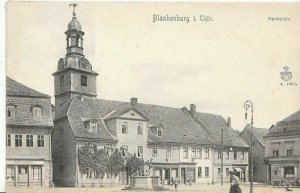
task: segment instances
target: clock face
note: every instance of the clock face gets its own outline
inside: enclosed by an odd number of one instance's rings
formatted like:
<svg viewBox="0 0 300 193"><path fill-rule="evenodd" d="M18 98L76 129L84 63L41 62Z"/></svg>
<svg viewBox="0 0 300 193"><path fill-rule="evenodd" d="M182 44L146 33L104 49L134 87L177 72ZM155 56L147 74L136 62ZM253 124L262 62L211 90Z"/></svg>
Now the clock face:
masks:
<svg viewBox="0 0 300 193"><path fill-rule="evenodd" d="M88 69L89 63L89 61L87 59L83 58L80 60L80 68L84 69Z"/></svg>

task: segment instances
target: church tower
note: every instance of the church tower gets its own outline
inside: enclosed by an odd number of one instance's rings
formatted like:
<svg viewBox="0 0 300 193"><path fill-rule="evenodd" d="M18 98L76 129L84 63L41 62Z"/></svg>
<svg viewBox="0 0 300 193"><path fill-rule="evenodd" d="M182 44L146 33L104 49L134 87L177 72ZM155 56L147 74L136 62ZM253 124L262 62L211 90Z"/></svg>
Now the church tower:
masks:
<svg viewBox="0 0 300 193"><path fill-rule="evenodd" d="M67 52L64 58L59 59L57 67L57 71L53 74L54 78L55 110L55 115L59 114L62 109L67 108L66 105L70 103L71 99L76 95L88 97L96 97L96 77L98 74L92 70L92 66L88 60L85 57L83 53L83 39L84 33L80 24L77 20L75 8L78 4L71 4L73 7L73 16L71 21L69 22L67 31L65 32L66 38L66 48Z"/></svg>

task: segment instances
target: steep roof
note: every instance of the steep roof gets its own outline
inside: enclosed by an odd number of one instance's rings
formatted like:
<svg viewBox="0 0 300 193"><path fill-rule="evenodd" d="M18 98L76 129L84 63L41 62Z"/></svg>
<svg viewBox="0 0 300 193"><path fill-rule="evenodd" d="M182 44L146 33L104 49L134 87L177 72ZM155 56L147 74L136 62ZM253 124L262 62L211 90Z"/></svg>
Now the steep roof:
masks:
<svg viewBox="0 0 300 193"><path fill-rule="evenodd" d="M252 132L254 137L264 146L265 146L263 137L267 135L269 131L267 128L261 128L253 127ZM251 131L249 126L246 126L240 135L242 135L244 132L245 131L247 130L250 135ZM248 134L244 134L245 137L247 137L246 135Z"/></svg>
<svg viewBox="0 0 300 193"><path fill-rule="evenodd" d="M233 130L229 125L228 127L226 120L220 115L206 113L198 112L197 111L196 115L199 122L205 127L207 131L213 138L217 144L221 144L222 129L223 127L223 144L228 146L239 147L249 147L240 137L237 132Z"/></svg>
<svg viewBox="0 0 300 193"><path fill-rule="evenodd" d="M252 132L253 132L253 136L255 136L262 145L264 145L264 141L263 137L267 135L269 131L267 128L261 128L253 127Z"/></svg>
<svg viewBox="0 0 300 193"><path fill-rule="evenodd" d="M214 144L213 140L202 126L195 122L193 118L188 114L187 114L179 108L174 108L155 105L138 103L133 107L144 115L149 119L149 124L156 125L161 125L162 136L160 137L155 135L153 132L149 131L149 143L163 143L196 144ZM74 97L70 106L68 116L73 130L75 135L86 136L90 134L82 131L83 125L82 120L79 118L81 117L101 119L108 115L115 109L130 108L132 103L128 102L123 102L99 99L84 98L86 99L82 100L81 101L78 97ZM110 137L106 135L105 137Z"/></svg>
<svg viewBox="0 0 300 193"><path fill-rule="evenodd" d="M291 135L300 134L300 110L297 111L284 119L276 124L277 125L273 126L269 129L269 133L265 136L268 137L274 136Z"/></svg>
<svg viewBox="0 0 300 193"><path fill-rule="evenodd" d="M29 128L33 126L40 127L53 127L52 108L50 98L49 96L34 90L30 88L7 77L7 83L6 92L7 90L6 104L15 108L15 112L13 117L6 117L6 123L8 126L12 126L25 127ZM34 107L40 107L42 111L42 116L38 118L33 117L33 113L32 111Z"/></svg>
<svg viewBox="0 0 300 193"><path fill-rule="evenodd" d="M13 96L33 97L50 98L50 96L37 91L30 88L8 77L6 77L6 95Z"/></svg>
<svg viewBox="0 0 300 193"><path fill-rule="evenodd" d="M281 122L287 122L296 121L300 121L300 110L297 111L289 116L282 120Z"/></svg>
<svg viewBox="0 0 300 193"><path fill-rule="evenodd" d="M71 102L68 109L67 114L68 119L75 137L82 138L86 138L113 141L117 141L117 140L108 130L100 115L93 111L95 110L93 104L83 101L77 97L74 97ZM97 132L95 133L89 132L88 129L85 129L85 124L83 123L87 120L97 120Z"/></svg>

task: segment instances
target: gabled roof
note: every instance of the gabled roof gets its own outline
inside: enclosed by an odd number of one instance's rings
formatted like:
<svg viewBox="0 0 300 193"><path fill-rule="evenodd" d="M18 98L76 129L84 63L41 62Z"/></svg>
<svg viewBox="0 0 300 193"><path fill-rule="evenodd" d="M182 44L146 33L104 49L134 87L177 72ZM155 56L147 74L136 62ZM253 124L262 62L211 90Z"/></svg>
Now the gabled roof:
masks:
<svg viewBox="0 0 300 193"><path fill-rule="evenodd" d="M221 139L222 133L222 127L223 129L223 144L227 146L238 147L249 147L240 137L237 132L233 130L229 125L228 127L226 120L220 115L206 113L198 112L197 111L196 115L199 122L201 124L206 128L206 130L213 138L217 144L221 145L222 141Z"/></svg>
<svg viewBox="0 0 300 193"><path fill-rule="evenodd" d="M253 136L264 146L265 146L263 137L267 135L269 131L267 128L261 128L253 127L252 130ZM242 132L240 135L242 135L242 133L244 133L245 130L248 130L250 134L251 132L249 125L247 125Z"/></svg>
<svg viewBox="0 0 300 193"><path fill-rule="evenodd" d="M87 104L77 97L74 97L71 102L69 108L67 112L67 116L72 130L76 138L81 138L96 139L106 141L117 141L117 140L108 130L105 124L99 115L94 113L93 111L93 107ZM93 120L93 121L97 120L97 133L89 132L84 123L89 120Z"/></svg>
<svg viewBox="0 0 300 193"><path fill-rule="evenodd" d="M131 110L138 114L138 115L142 117L143 120L148 121L148 118L140 112L135 108L133 107L129 107L125 106L125 107L118 109L113 110L106 118L105 116L106 121L108 119L119 118L123 117L121 116L123 115Z"/></svg>
<svg viewBox="0 0 300 193"><path fill-rule="evenodd" d="M7 85L6 89L7 93L6 101L6 105L14 106L15 110L15 117L6 117L6 122L7 126L13 126L29 128L33 126L36 127L53 127L52 108L50 98L49 96L34 90L30 88L7 77ZM42 116L39 118L33 118L33 107L40 107L42 111Z"/></svg>
<svg viewBox="0 0 300 193"><path fill-rule="evenodd" d="M269 129L269 133L266 136L266 137L287 135L291 135L300 134L300 110L297 111L284 119L276 124L277 125L273 126Z"/></svg>
<svg viewBox="0 0 300 193"><path fill-rule="evenodd" d="M287 122L296 121L300 121L300 110L297 111L284 119L281 121L279 122Z"/></svg>
<svg viewBox="0 0 300 193"><path fill-rule="evenodd" d="M50 96L37 91L30 88L12 79L7 76L6 79L6 95L13 96L33 97L50 98Z"/></svg>
<svg viewBox="0 0 300 193"><path fill-rule="evenodd" d="M148 124L161 125L162 136L160 137L149 131L149 143L167 143L190 144L214 144L213 140L202 126L195 122L193 118L189 115L188 115L179 108L174 108L155 105L145 104L138 103L133 107L147 117L149 120ZM78 97L74 97L70 106L68 114L69 120L73 130L75 136L90 137L95 137L86 132L83 132L83 123L81 119L83 117L88 118L86 117L92 118L101 119L105 117L115 109L132 108L131 103L91 98L85 98L84 100L80 100ZM100 134L104 137L113 137L109 132L104 132ZM110 134L111 136L107 135Z"/></svg>

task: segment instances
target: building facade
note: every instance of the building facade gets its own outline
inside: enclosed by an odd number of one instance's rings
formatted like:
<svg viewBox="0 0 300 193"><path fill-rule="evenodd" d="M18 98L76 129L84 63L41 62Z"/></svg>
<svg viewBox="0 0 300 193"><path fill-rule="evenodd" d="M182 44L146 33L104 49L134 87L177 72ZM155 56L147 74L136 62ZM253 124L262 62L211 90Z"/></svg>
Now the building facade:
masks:
<svg viewBox="0 0 300 193"><path fill-rule="evenodd" d="M284 180L293 183L299 182L300 174L300 110L291 115L274 125L269 129L269 133L264 137L265 143L265 161L267 169L267 181L272 183L275 181L279 181Z"/></svg>
<svg viewBox="0 0 300 193"><path fill-rule="evenodd" d="M51 131L53 130L52 109L50 100L50 96L43 94L25 86L8 77L6 79L6 139L6 186L39 186L48 187L51 185L52 175L51 144Z"/></svg>
<svg viewBox="0 0 300 193"><path fill-rule="evenodd" d="M78 162L78 148L86 144L93 144L98 148L110 147L119 149L124 157L135 155L151 165L147 174L160 176L162 183L169 184L172 178L177 178L182 183L213 183L218 180L217 174L219 162L214 160L217 149L226 145L220 143L220 135L215 136L216 130L219 134L224 126L224 135L228 140L226 147L244 153L244 159L227 161L227 169L240 168L242 172L247 171L247 146L221 116L196 112L196 105L191 105L189 110L185 108L174 108L156 105L139 103L137 98L132 98L127 102L98 99L96 95L96 78L98 74L92 70L92 66L83 54L83 32L80 24L77 20L76 13L73 11L73 17L65 33L67 37L67 52L64 58L59 59L56 72L54 73L55 107L55 113L53 137L52 144L54 168L54 181L57 186L95 186L121 184L127 184L129 179L125 171L113 178L106 174L102 179L94 175L82 174Z"/></svg>
<svg viewBox="0 0 300 193"><path fill-rule="evenodd" d="M240 135L243 140L250 146L251 144L250 138L252 132L253 134L253 166L254 164L253 171L253 181L256 182L261 182L265 183L266 182L267 168L266 168L264 156L265 152L265 143L263 137L267 135L268 131L268 129L264 128L259 128L253 127L252 131L249 126L246 126ZM250 166L251 157L251 153L250 151L249 160L249 164Z"/></svg>

